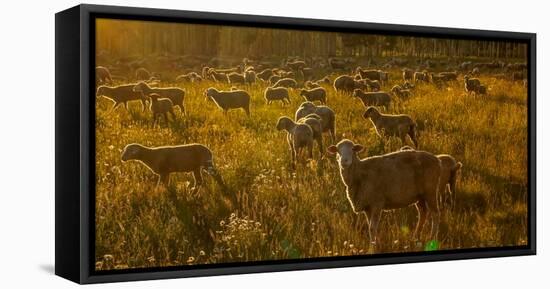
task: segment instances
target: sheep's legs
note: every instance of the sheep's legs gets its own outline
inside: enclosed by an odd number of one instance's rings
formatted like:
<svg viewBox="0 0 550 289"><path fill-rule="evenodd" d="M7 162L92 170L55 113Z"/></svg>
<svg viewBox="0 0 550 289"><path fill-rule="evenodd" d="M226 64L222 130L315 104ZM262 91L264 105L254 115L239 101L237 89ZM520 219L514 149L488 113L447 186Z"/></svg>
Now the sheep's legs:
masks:
<svg viewBox="0 0 550 289"><path fill-rule="evenodd" d="M370 209L369 212L369 222L370 220L369 228L369 232L370 240L371 244L376 244L377 242L377 235L378 227L382 211L380 208L375 207Z"/></svg>
<svg viewBox="0 0 550 289"><path fill-rule="evenodd" d="M313 141L311 141L308 145L308 152L309 158L313 160Z"/></svg>
<svg viewBox="0 0 550 289"><path fill-rule="evenodd" d="M157 183L157 187L158 187L162 184L163 185L167 188L169 184L169 174L162 174L164 175L159 175L159 178Z"/></svg>
<svg viewBox="0 0 550 289"><path fill-rule="evenodd" d="M418 213L418 220L417 225L414 232L413 239L415 239L419 238L421 232L424 225L426 221L427 215L427 207L425 201L421 200L416 205Z"/></svg>
<svg viewBox="0 0 550 289"><path fill-rule="evenodd" d="M438 204L437 197L426 200L426 204L432 218L432 224L431 228L430 237L432 239L437 240L438 236L438 232L440 219L440 214Z"/></svg>
<svg viewBox="0 0 550 289"><path fill-rule="evenodd" d="M203 181L203 179L201 174L201 170L202 169L198 168L193 171L194 183L193 187L191 189L192 192L194 193L198 191L202 185Z"/></svg>

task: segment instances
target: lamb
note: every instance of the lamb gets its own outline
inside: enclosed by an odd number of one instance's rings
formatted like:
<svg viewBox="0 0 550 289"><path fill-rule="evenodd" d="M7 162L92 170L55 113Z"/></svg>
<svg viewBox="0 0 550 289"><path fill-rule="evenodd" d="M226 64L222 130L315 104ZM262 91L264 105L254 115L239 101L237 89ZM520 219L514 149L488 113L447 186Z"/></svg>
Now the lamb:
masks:
<svg viewBox="0 0 550 289"><path fill-rule="evenodd" d="M271 87L267 87L264 92L264 97L266 100L266 104L271 104L273 101L278 100L282 101L283 104L289 104L291 103L289 95L288 89L284 87L276 87L278 88Z"/></svg>
<svg viewBox="0 0 550 289"><path fill-rule="evenodd" d="M151 73L145 68L141 67L135 70L135 76L138 81L145 81L151 78L152 77Z"/></svg>
<svg viewBox="0 0 550 289"><path fill-rule="evenodd" d="M295 168L296 160L298 155L300 155L303 149L307 148L308 155L310 159L313 159L313 131L311 127L307 124L303 123L296 123L291 119L287 117L280 117L277 122L276 127L278 131L285 130L287 133L287 141L289 145L291 151L292 163L293 168Z"/></svg>
<svg viewBox="0 0 550 289"><path fill-rule="evenodd" d="M376 108L371 106L367 108L363 116L366 119L370 119L375 128L377 133L380 137L389 136L396 136L400 138L403 144L407 143L406 142L406 137L408 134L417 149L418 147L418 142L416 136L416 124L412 118L408 115L401 114L399 115L381 114Z"/></svg>
<svg viewBox="0 0 550 289"><path fill-rule="evenodd" d="M215 179L219 185L225 188L223 181L214 164L212 150L201 144L190 144L174 146L151 147L147 147L137 143L132 143L125 147L120 159L124 162L132 160L139 161L151 170L155 174L159 176L157 186L161 184L168 187L170 174L177 172L193 172L194 183L191 191L196 192L204 182L200 171L204 170Z"/></svg>
<svg viewBox="0 0 550 289"><path fill-rule="evenodd" d="M160 94L155 93L151 93L149 96L151 100L150 107L151 112L152 110L153 116L153 127L156 123L160 123L160 119L163 115L167 124L168 122L168 112L172 117L172 119L175 119L175 114L173 109L173 105L172 101L168 98L161 98Z"/></svg>
<svg viewBox="0 0 550 289"><path fill-rule="evenodd" d="M346 188L347 197L353 211L357 214L364 211L368 219L369 229L369 236L372 243L376 244L378 227L382 211L403 208L415 204L418 212L418 220L413 237L417 238L430 214L432 218L431 239L437 239L440 215L438 205L438 188L441 171L441 167L439 159L431 153L420 151L400 151L387 154L360 159L358 155L364 148L361 144L356 144L349 140L345 139L335 145L328 147L327 151L332 154L336 154L342 181Z"/></svg>
<svg viewBox="0 0 550 289"><path fill-rule="evenodd" d="M391 98L390 95L386 92L365 92L360 89L355 89L352 95L354 97L356 97L360 99L365 107L374 106L384 106L386 110L388 110L391 102Z"/></svg>
<svg viewBox="0 0 550 289"><path fill-rule="evenodd" d="M245 84L245 76L242 74L237 73L235 72L231 72L233 73L229 73L227 76L228 79L230 84Z"/></svg>
<svg viewBox="0 0 550 289"><path fill-rule="evenodd" d="M391 92L395 94L398 97L402 99L405 99L410 98L411 95L411 91L407 89L405 89L398 85L396 85L392 87Z"/></svg>
<svg viewBox="0 0 550 289"><path fill-rule="evenodd" d="M97 97L102 96L107 98L113 101L114 103L110 110L113 111L117 107L122 104L128 110L128 102L131 101L140 100L142 104L142 112L145 108L146 99L143 93L133 91L135 84L128 84L114 87L102 86L98 87L96 94Z"/></svg>
<svg viewBox="0 0 550 289"><path fill-rule="evenodd" d="M133 91L142 93L145 95L149 95L152 93L156 93L160 95L160 97L170 99L175 106L179 106L181 110L182 114L185 114L184 100L185 96L185 91L179 88L175 87L152 88L148 84L144 82L140 82L133 87Z"/></svg>
<svg viewBox="0 0 550 289"><path fill-rule="evenodd" d="M298 120L297 123L304 123L310 126L313 132L313 138L317 144L318 144L321 157L324 153L322 135L322 124L321 122L322 120L320 116L316 114L310 114Z"/></svg>
<svg viewBox="0 0 550 289"><path fill-rule="evenodd" d="M320 101L322 105L327 103L326 102L327 93L325 89L321 87L320 87L309 90L303 89L302 89L300 93L301 96L307 101L313 102L316 101Z"/></svg>
<svg viewBox="0 0 550 289"><path fill-rule="evenodd" d="M96 69L96 84L112 84L113 80L111 76L111 74L108 68L101 66L97 66Z"/></svg>
<svg viewBox="0 0 550 289"><path fill-rule="evenodd" d="M454 202L456 191L456 181L458 172L462 167L462 163L455 160L455 158L450 155L446 154L441 154L437 156L441 162L441 174L439 187L439 191L440 197L444 199L443 204L448 196L451 202L451 206L454 206Z"/></svg>
<svg viewBox="0 0 550 289"><path fill-rule="evenodd" d="M272 86L275 87L282 87L291 88L295 88L298 86L297 81L291 78L283 78L279 80Z"/></svg>
<svg viewBox="0 0 550 289"><path fill-rule="evenodd" d="M335 113L332 109L327 106L322 105L318 106L311 102L303 102L297 110L295 114L295 120L298 120L311 114L316 114L321 117L322 132L329 132L331 136L331 139L334 144L335 140Z"/></svg>
<svg viewBox="0 0 550 289"><path fill-rule="evenodd" d="M223 110L225 115L229 110L242 108L246 112L247 116L250 116L250 95L246 91L242 90L220 91L214 88L210 87L205 92L206 100L210 100L214 101L217 106Z"/></svg>

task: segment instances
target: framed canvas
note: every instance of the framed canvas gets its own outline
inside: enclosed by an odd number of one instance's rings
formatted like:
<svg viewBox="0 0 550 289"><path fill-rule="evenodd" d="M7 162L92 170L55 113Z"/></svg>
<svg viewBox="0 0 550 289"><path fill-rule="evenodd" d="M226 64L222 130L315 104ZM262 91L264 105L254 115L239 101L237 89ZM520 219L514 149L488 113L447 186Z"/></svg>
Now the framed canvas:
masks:
<svg viewBox="0 0 550 289"><path fill-rule="evenodd" d="M80 5L56 14L56 274L79 283L89 283L434 261L536 254L535 170L536 34L213 13L91 5Z"/></svg>

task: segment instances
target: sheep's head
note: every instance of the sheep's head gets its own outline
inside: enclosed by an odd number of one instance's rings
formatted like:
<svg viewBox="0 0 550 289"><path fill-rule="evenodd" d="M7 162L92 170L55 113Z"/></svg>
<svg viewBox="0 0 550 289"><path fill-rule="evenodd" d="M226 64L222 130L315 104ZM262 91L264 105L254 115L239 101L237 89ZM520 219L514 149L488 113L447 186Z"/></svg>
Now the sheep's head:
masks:
<svg viewBox="0 0 550 289"><path fill-rule="evenodd" d="M352 96L355 97L361 97L359 96L363 95L363 91L360 89L354 89Z"/></svg>
<svg viewBox="0 0 550 289"><path fill-rule="evenodd" d="M341 168L347 168L351 166L354 160L358 159L357 154L364 150L363 146L359 144L354 144L351 140L345 139L340 141L337 145L332 145L327 148L327 152L330 154L336 154L338 163Z"/></svg>
<svg viewBox="0 0 550 289"><path fill-rule="evenodd" d="M125 147L121 156L122 161L124 161L133 160L137 158L142 151L144 147L143 146L139 144L133 143L134 144L130 144Z"/></svg>
<svg viewBox="0 0 550 289"><path fill-rule="evenodd" d="M394 93L398 93L400 91L400 87L397 85L396 85L392 87L391 92Z"/></svg>
<svg viewBox="0 0 550 289"><path fill-rule="evenodd" d="M206 89L204 95L205 93L205 100L210 100L211 98L217 91L215 88L209 87L211 88Z"/></svg>
<svg viewBox="0 0 550 289"><path fill-rule="evenodd" d="M281 130L286 130L294 123L289 117L283 116L285 117L280 117L277 122L276 128L280 131Z"/></svg>
<svg viewBox="0 0 550 289"><path fill-rule="evenodd" d="M97 96L99 96L104 95L105 91L108 88L105 86L100 86L97 88L96 95Z"/></svg>
<svg viewBox="0 0 550 289"><path fill-rule="evenodd" d="M376 116L380 115L380 113L376 107L370 106L369 106L364 113L363 116L366 119L374 117L372 116Z"/></svg>

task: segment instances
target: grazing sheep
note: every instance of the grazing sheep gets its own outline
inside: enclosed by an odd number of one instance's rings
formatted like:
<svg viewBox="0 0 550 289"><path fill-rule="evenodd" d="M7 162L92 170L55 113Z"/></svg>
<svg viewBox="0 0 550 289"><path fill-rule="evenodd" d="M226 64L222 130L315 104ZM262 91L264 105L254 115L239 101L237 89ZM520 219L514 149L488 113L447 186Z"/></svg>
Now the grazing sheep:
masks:
<svg viewBox="0 0 550 289"><path fill-rule="evenodd" d="M371 91L376 92L376 91L380 91L381 87L381 85L379 81L377 80L371 80L367 78L368 79L363 79L363 83L364 83L369 87Z"/></svg>
<svg viewBox="0 0 550 289"><path fill-rule="evenodd" d="M368 87L365 83L354 79L354 78L348 75L344 75L337 77L334 81L334 90L339 91L351 93L356 89L367 89Z"/></svg>
<svg viewBox="0 0 550 289"><path fill-rule="evenodd" d="M317 144L318 144L321 157L324 153L322 135L322 120L320 116L316 114L310 114L298 120L297 123L304 123L310 126L313 132L313 138Z"/></svg>
<svg viewBox="0 0 550 289"><path fill-rule="evenodd" d="M189 73L180 75L176 77L175 81L178 82L198 82L202 81L202 77L196 73L195 72L191 72Z"/></svg>
<svg viewBox="0 0 550 289"><path fill-rule="evenodd" d="M284 129L287 133L287 140L291 151L292 163L293 168L295 167L297 156L300 155L303 149L307 147L309 159L313 159L313 131L311 127L307 124L303 123L296 123L291 119L287 117L280 117L277 122L276 128L280 131Z"/></svg>
<svg viewBox="0 0 550 289"><path fill-rule="evenodd" d="M414 79L414 71L410 69L406 68L405 68L402 70L403 72L402 76L404 81L413 81Z"/></svg>
<svg viewBox="0 0 550 289"><path fill-rule="evenodd" d="M446 154L437 155L437 156L441 162L441 173L439 191L440 196L443 200L443 204L448 196L451 202L451 207L454 206L454 202L456 191L456 181L458 172L462 167L462 163L455 160L455 158L450 155Z"/></svg>
<svg viewBox="0 0 550 289"><path fill-rule="evenodd" d="M272 86L275 87L282 87L291 88L295 88L298 86L297 81L291 78L283 78L279 80Z"/></svg>
<svg viewBox="0 0 550 289"><path fill-rule="evenodd" d="M264 69L264 70L257 74L256 76L264 81L268 81L270 77L274 76L273 75L273 71L270 69Z"/></svg>
<svg viewBox="0 0 550 289"><path fill-rule="evenodd" d="M407 89L405 89L398 85L396 85L392 87L391 92L395 94L398 97L402 99L405 99L410 98L411 95L411 91Z"/></svg>
<svg viewBox="0 0 550 289"><path fill-rule="evenodd" d="M364 212L368 219L370 241L377 243L377 231L382 211L403 208L415 204L418 212L418 220L414 234L415 239L421 231L428 216L432 216L432 227L430 239L437 239L437 235L440 215L438 205L438 189L441 167L439 159L431 153L420 151L400 151L387 154L360 159L358 155L365 148L361 145L356 144L349 140L345 139L335 145L328 147L328 153L336 154L342 181L346 187L347 197L355 213Z"/></svg>
<svg viewBox="0 0 550 289"><path fill-rule="evenodd" d="M204 66L202 69L201 74L203 79L207 79L211 76L210 75L211 68L207 66Z"/></svg>
<svg viewBox="0 0 550 289"><path fill-rule="evenodd" d="M237 72L232 72L227 75L230 84L245 84L245 77L243 74L235 73Z"/></svg>
<svg viewBox="0 0 550 289"><path fill-rule="evenodd" d="M281 78L282 77L278 75L274 75L270 77L268 81L271 86L272 84L272 86L276 84Z"/></svg>
<svg viewBox="0 0 550 289"><path fill-rule="evenodd" d="M406 142L406 137L408 134L417 149L418 147L418 142L416 136L416 124L412 118L408 115L401 114L399 115L381 114L376 108L371 106L367 108L363 116L366 119L370 119L375 128L377 133L380 137L389 136L395 136L400 138L403 144L407 143Z"/></svg>
<svg viewBox="0 0 550 289"><path fill-rule="evenodd" d="M442 81L456 81L458 77L458 73L456 72L441 72L437 74L444 80Z"/></svg>
<svg viewBox="0 0 550 289"><path fill-rule="evenodd" d="M168 187L169 183L169 177L171 173L180 172L192 172L194 177L194 184L191 191L197 191L204 182L200 171L204 170L216 180L218 184L225 188L223 181L213 163L213 155L209 148L200 144L191 144L174 146L148 147L136 143L126 145L121 156L123 162L131 160L139 161L150 169L154 173L159 176L157 186L161 183Z"/></svg>
<svg viewBox="0 0 550 289"><path fill-rule="evenodd" d="M384 106L386 110L388 110L391 102L391 98L390 95L386 92L365 92L360 89L355 89L352 95L354 97L356 97L360 99L365 107L374 106Z"/></svg>
<svg viewBox="0 0 550 289"><path fill-rule="evenodd" d="M218 72L213 69L210 69L208 74L209 74L212 80L216 82L227 83L229 83L229 78L227 74L226 73Z"/></svg>
<svg viewBox="0 0 550 289"><path fill-rule="evenodd" d="M172 119L175 119L175 114L173 109L173 105L172 101L168 98L161 98L160 94L155 93L151 93L149 96L151 100L150 107L151 112L152 110L153 116L153 127L156 123L160 124L160 119L163 115L167 124L169 120L168 117L168 112L172 117Z"/></svg>
<svg viewBox="0 0 550 289"><path fill-rule="evenodd" d="M414 74L414 81L415 83L422 82L426 82L426 83L430 82L430 76L428 72L426 71L421 71L423 72L417 71Z"/></svg>
<svg viewBox="0 0 550 289"><path fill-rule="evenodd" d="M301 96L307 101L313 102L316 101L320 101L322 105L327 103L326 102L327 93L325 89L321 87L320 87L309 90L303 89L302 89L300 93Z"/></svg>
<svg viewBox="0 0 550 289"><path fill-rule="evenodd" d="M314 71L313 68L306 67L301 70L301 73L304 80L308 80L312 78L313 76Z"/></svg>
<svg viewBox="0 0 550 289"><path fill-rule="evenodd" d="M481 84L480 80L476 78L472 78L468 75L465 75L464 77L465 89L466 92L470 93L474 92L474 93L478 91L478 89Z"/></svg>
<svg viewBox="0 0 550 289"><path fill-rule="evenodd" d="M317 82L313 82L308 80L304 84L305 88L310 89L318 88L321 87Z"/></svg>
<svg viewBox="0 0 550 289"><path fill-rule="evenodd" d="M283 104L289 104L291 103L289 95L288 89L284 87L267 87L264 92L264 98L266 99L266 103L269 104L276 100L280 100Z"/></svg>
<svg viewBox="0 0 550 289"><path fill-rule="evenodd" d="M287 66L291 69L295 71L301 70L305 68L306 67L306 63L303 61L299 61L299 60L297 61L292 61L294 62L288 61L286 62L286 66Z"/></svg>
<svg viewBox="0 0 550 289"><path fill-rule="evenodd" d="M138 81L144 81L148 80L152 77L151 73L145 68L141 67L135 70L135 76Z"/></svg>
<svg viewBox="0 0 550 289"><path fill-rule="evenodd" d="M362 76L360 77L364 79L377 80L381 83L383 83L388 80L388 73L381 70L363 70L359 68L358 67L357 72Z"/></svg>
<svg viewBox="0 0 550 289"><path fill-rule="evenodd" d="M96 84L112 84L113 80L111 76L111 74L108 68L101 66L97 66L96 69Z"/></svg>
<svg viewBox="0 0 550 289"><path fill-rule="evenodd" d="M298 120L311 114L316 114L321 117L322 132L329 132L331 136L331 140L334 144L335 140L335 113L332 109L327 106L322 105L318 106L311 102L303 102L297 110L295 114L295 120Z"/></svg>
<svg viewBox="0 0 550 289"><path fill-rule="evenodd" d="M250 95L246 91L242 90L220 91L214 88L210 87L205 91L206 99L212 100L217 106L223 110L225 115L229 110L242 108L246 112L247 116L250 116Z"/></svg>
<svg viewBox="0 0 550 289"><path fill-rule="evenodd" d="M181 110L182 114L185 114L184 100L185 96L185 91L179 88L175 87L152 88L148 84L144 82L140 82L134 86L133 90L136 92L140 92L145 95L149 95L153 93L157 93L163 98L169 98L175 106L179 106Z"/></svg>
<svg viewBox="0 0 550 289"><path fill-rule="evenodd" d="M114 110L117 106L122 104L128 110L128 102L131 101L140 100L142 104L142 112L145 108L146 99L143 93L137 92L133 90L135 84L130 84L128 85L123 85L114 87L102 86L98 87L96 94L97 97L102 96L108 98L114 102L113 106L111 107L111 111Z"/></svg>

